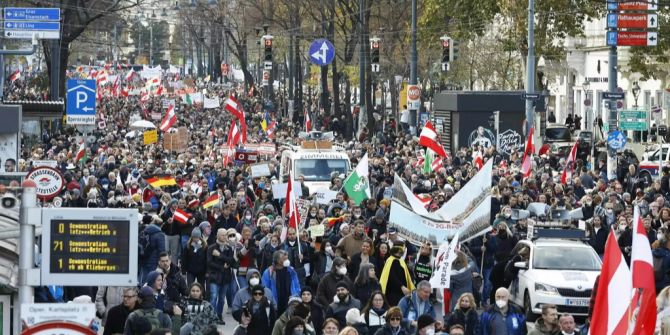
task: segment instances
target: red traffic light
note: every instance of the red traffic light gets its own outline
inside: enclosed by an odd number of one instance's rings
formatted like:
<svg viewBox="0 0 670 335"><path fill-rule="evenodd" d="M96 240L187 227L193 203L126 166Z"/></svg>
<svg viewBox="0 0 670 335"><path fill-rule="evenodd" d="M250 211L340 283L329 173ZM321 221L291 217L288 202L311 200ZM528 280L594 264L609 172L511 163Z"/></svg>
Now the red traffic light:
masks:
<svg viewBox="0 0 670 335"><path fill-rule="evenodd" d="M272 39L265 39L265 47L272 47Z"/></svg>
<svg viewBox="0 0 670 335"><path fill-rule="evenodd" d="M444 48L448 49L449 47L449 41L448 39L443 39L442 42L443 49Z"/></svg>
<svg viewBox="0 0 670 335"><path fill-rule="evenodd" d="M374 49L378 49L379 47L379 42L375 42L377 41L373 42L372 43L372 48Z"/></svg>

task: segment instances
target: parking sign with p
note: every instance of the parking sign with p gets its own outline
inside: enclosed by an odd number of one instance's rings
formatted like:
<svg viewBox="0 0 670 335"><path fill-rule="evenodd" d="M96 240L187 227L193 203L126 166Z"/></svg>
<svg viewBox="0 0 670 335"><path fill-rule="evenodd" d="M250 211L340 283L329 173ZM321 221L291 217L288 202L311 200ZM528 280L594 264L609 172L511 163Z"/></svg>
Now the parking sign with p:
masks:
<svg viewBox="0 0 670 335"><path fill-rule="evenodd" d="M95 125L96 107L96 80L89 80L69 79L67 83L66 110L66 122L71 125Z"/></svg>

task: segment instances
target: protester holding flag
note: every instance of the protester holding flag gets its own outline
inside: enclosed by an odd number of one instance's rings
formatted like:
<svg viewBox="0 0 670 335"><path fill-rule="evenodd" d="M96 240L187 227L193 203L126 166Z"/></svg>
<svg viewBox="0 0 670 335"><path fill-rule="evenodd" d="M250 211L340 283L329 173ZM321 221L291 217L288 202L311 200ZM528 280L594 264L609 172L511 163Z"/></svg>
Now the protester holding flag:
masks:
<svg viewBox="0 0 670 335"><path fill-rule="evenodd" d="M165 236L160 227L164 221L157 215L145 216L147 224L140 233L139 242L139 253L141 272L139 282L145 282L149 273L150 272L155 270L158 263L159 257L160 254L166 251L165 240Z"/></svg>

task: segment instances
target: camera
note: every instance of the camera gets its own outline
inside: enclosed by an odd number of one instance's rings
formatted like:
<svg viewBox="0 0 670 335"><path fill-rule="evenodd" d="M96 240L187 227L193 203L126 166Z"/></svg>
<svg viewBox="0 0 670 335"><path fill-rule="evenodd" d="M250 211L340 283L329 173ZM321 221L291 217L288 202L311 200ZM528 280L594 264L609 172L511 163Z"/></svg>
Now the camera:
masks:
<svg viewBox="0 0 670 335"><path fill-rule="evenodd" d="M8 209L12 209L16 207L18 202L18 200L13 194L9 193L5 193L0 199L0 206L3 208Z"/></svg>

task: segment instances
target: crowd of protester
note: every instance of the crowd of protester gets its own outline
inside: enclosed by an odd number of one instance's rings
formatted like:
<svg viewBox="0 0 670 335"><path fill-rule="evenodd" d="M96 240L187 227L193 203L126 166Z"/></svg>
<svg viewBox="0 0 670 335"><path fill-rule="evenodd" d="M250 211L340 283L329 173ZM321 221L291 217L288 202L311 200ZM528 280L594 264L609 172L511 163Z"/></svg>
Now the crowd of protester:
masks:
<svg viewBox="0 0 670 335"><path fill-rule="evenodd" d="M161 329L183 334L215 334L220 324L236 323L235 335L368 334L389 335L446 333L452 335L527 334L525 311L510 302L510 253L520 239L524 239L530 219L513 219L512 212L539 201L554 209L582 209L589 243L602 257L609 230L614 230L627 262L630 258L633 206L639 206L659 268L655 268L659 305L659 330L669 331L670 238L669 173L664 170L662 178L646 186L634 166L621 168L616 179L608 180L602 163L592 171L579 159L572 180L562 185L559 177L566 160L551 156L538 156L530 179L520 174L521 153L502 156L493 148L461 148L444 160L444 166L435 172L416 163L421 150L416 137L382 124L368 136L346 143L340 130L337 141L345 142L353 166L367 153L369 157L371 198L357 204L341 190L345 175L332 175L330 189L339 193L327 206L315 203L308 186L301 182L307 207L300 228L281 232L287 223L282 200L273 198L272 185L279 182L279 143L298 144L297 133L305 127L282 118L282 110L266 111L262 98L232 92L245 107L249 143L276 143L278 152L262 158L270 165L271 176L253 178L248 165L235 162L224 165L226 137L233 116L222 108L203 109L201 105L189 105L176 96L178 125L189 129L188 147L181 151L164 150L162 143L143 145L142 136L129 136L129 121L134 115L148 119L152 112L164 112L160 95L142 103L139 96L101 98L97 115L104 115L107 124L86 137L86 158L76 162L81 137L72 126L44 132L40 144L23 148L17 170L27 171L34 160L55 160L67 183L61 195L63 207L136 208L141 213L140 232L139 287L41 287L36 290L36 302L64 302L86 295L94 301L106 334L146 334ZM426 242L417 246L403 239L389 223L393 177L396 173L416 194L430 194L429 210L435 210L454 196L477 173L476 152L494 161L491 231L462 245L453 264L451 286L446 295L430 286L429 280L434 270L433 252L438 246ZM576 329L574 316L545 305L530 334L586 334ZM178 184L155 188L147 182L149 176L173 176ZM227 98L232 91L198 81L211 97ZM316 130L331 131L335 125L326 118L314 117ZM260 124L268 115L277 123L276 131L270 135ZM308 235L309 227L323 223L326 227L323 236ZM191 215L186 223L178 223L173 216L178 209ZM205 209L204 204L213 193L220 196L219 204Z"/></svg>

